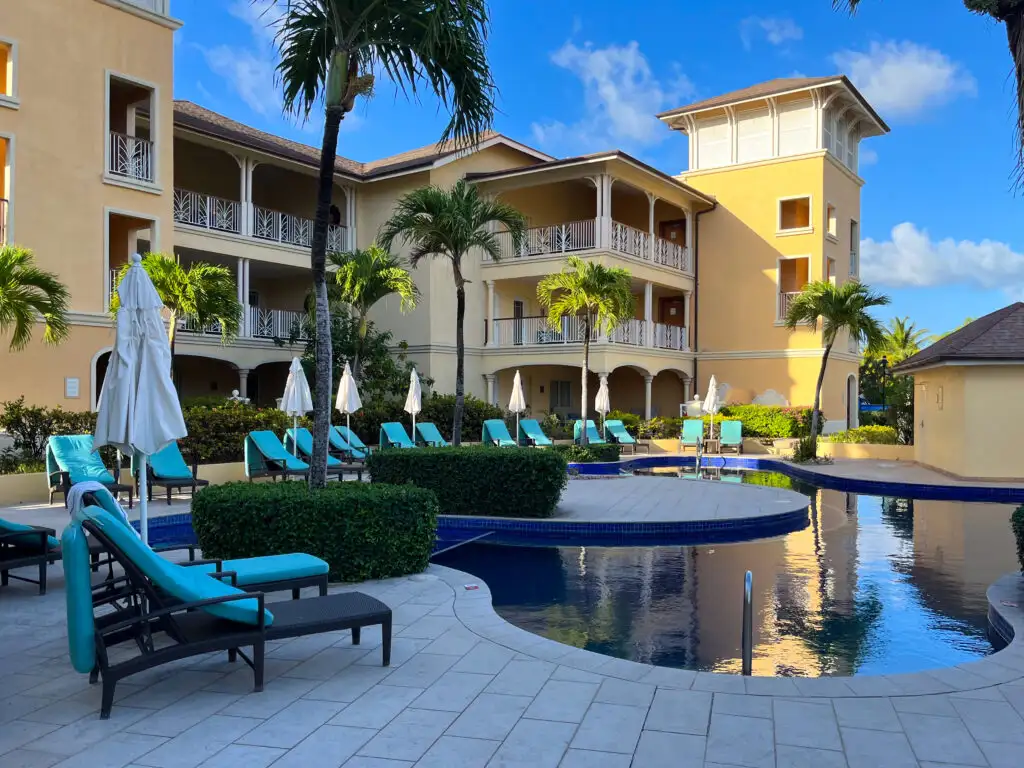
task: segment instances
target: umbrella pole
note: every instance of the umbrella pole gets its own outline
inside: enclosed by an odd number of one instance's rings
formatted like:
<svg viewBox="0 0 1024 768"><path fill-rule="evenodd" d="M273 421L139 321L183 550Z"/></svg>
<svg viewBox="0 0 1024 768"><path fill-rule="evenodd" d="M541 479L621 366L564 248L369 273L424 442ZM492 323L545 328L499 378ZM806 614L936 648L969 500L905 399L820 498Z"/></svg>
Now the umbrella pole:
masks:
<svg viewBox="0 0 1024 768"><path fill-rule="evenodd" d="M346 410L346 432L350 434L351 433L350 424L350 415Z"/></svg>
<svg viewBox="0 0 1024 768"><path fill-rule="evenodd" d="M516 430L515 441L518 447L520 441L519 434L520 414L517 410L516 415Z"/></svg>
<svg viewBox="0 0 1024 768"><path fill-rule="evenodd" d="M139 459L139 472L138 481L139 485L140 523L140 530L142 542L148 546L148 472L147 465L148 457L144 454L140 454Z"/></svg>

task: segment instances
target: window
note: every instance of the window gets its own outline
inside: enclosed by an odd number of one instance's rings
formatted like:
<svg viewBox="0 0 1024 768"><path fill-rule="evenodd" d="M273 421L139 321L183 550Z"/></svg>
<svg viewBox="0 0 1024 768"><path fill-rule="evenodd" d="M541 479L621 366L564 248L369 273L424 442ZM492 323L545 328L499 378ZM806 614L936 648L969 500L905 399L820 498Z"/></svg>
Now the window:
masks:
<svg viewBox="0 0 1024 768"><path fill-rule="evenodd" d="M550 410L553 412L560 410L568 409L571 404L571 382L552 380L550 390Z"/></svg>
<svg viewBox="0 0 1024 768"><path fill-rule="evenodd" d="M826 205L825 224L826 222L826 232L829 237L834 240L838 240L838 227L836 207L830 203Z"/></svg>
<svg viewBox="0 0 1024 768"><path fill-rule="evenodd" d="M836 260L829 256L826 261L825 279L833 285L836 285Z"/></svg>
<svg viewBox="0 0 1024 768"><path fill-rule="evenodd" d="M811 229L811 197L798 197L796 198L784 199L779 201L779 215L778 228L780 232Z"/></svg>
<svg viewBox="0 0 1024 768"><path fill-rule="evenodd" d="M728 118L723 117L718 119L699 122L697 129L698 168L708 168L728 165L731 160L731 132Z"/></svg>
<svg viewBox="0 0 1024 768"><path fill-rule="evenodd" d="M779 321L784 320L791 302L800 292L810 279L809 266L809 257L801 257L785 258L779 259L777 272L778 288L777 317Z"/></svg>
<svg viewBox="0 0 1024 768"><path fill-rule="evenodd" d="M16 45L13 41L0 37L0 105L16 109L19 105L17 94L17 50Z"/></svg>
<svg viewBox="0 0 1024 768"><path fill-rule="evenodd" d="M859 228L859 223L851 219L850 226L850 254L849 273L851 277L857 277L859 274L859 247L860 243Z"/></svg>
<svg viewBox="0 0 1024 768"><path fill-rule="evenodd" d="M742 163L760 160L771 157L772 153L772 119L767 109L740 113L737 117L737 162Z"/></svg>
<svg viewBox="0 0 1024 768"><path fill-rule="evenodd" d="M816 148L815 133L815 110L810 100L780 105L778 110L779 156L788 156L812 151Z"/></svg>

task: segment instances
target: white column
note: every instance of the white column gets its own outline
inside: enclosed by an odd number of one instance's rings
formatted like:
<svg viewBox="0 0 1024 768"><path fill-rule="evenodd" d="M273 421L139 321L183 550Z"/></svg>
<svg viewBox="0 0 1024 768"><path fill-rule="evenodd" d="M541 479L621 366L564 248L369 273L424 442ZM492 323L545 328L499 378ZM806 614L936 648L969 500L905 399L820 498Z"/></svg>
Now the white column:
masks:
<svg viewBox="0 0 1024 768"><path fill-rule="evenodd" d="M253 201L252 197L253 183L253 175L257 162L249 158L244 158L243 179L244 190L243 194L244 226L243 235L252 236L255 230L255 213L253 209Z"/></svg>
<svg viewBox="0 0 1024 768"><path fill-rule="evenodd" d="M345 187L346 201L346 211L345 222L347 229L347 236L348 240L347 247L350 251L357 249L356 228L356 192L354 188L350 187Z"/></svg>
<svg viewBox="0 0 1024 768"><path fill-rule="evenodd" d="M493 405L497 405L496 394L496 374L483 374L486 382L486 392L487 402Z"/></svg>
<svg viewBox="0 0 1024 768"><path fill-rule="evenodd" d="M653 283L650 281L646 281L644 291L644 317L645 323L644 336L645 346L650 347L654 346L653 299Z"/></svg>
<svg viewBox="0 0 1024 768"><path fill-rule="evenodd" d="M243 321L244 335L247 337L251 336L253 332L249 302L250 284L250 263L249 259L243 259L243 281L242 285L243 295L243 299L242 303L244 312Z"/></svg>
<svg viewBox="0 0 1024 768"><path fill-rule="evenodd" d="M236 296L239 303L242 307L242 315L239 330L239 335L243 337L247 336L246 330L247 318L246 298L244 288L244 265L245 259L240 256L237 260L236 275Z"/></svg>
<svg viewBox="0 0 1024 768"><path fill-rule="evenodd" d="M649 421L652 417L652 385L654 376L650 375L644 375L645 391L645 419Z"/></svg>
<svg viewBox="0 0 1024 768"><path fill-rule="evenodd" d="M688 402L691 398L691 390L692 382L689 377L684 377L686 378L682 378L683 390L683 401Z"/></svg>
<svg viewBox="0 0 1024 768"><path fill-rule="evenodd" d="M238 369L239 383L238 391L239 393L239 397L244 398L248 398L247 389L247 382L250 371L249 369L240 368Z"/></svg>
<svg viewBox="0 0 1024 768"><path fill-rule="evenodd" d="M612 243L611 237L613 220L612 199L612 190L614 179L609 175L605 174L603 177L605 181L604 188L604 222L603 226L604 240L605 247L611 247Z"/></svg>
<svg viewBox="0 0 1024 768"><path fill-rule="evenodd" d="M691 308L691 292L688 291L684 293L684 314L685 344L687 350L691 349L690 338L690 330L692 323L690 314Z"/></svg>
<svg viewBox="0 0 1024 768"><path fill-rule="evenodd" d="M496 328L495 297L494 284L494 280L486 280L485 283L487 290L487 297L485 309L485 319L487 331L487 336L486 347L492 347L496 346L495 332Z"/></svg>
<svg viewBox="0 0 1024 768"><path fill-rule="evenodd" d="M603 246L604 196L604 175L598 175L589 179L595 184L595 246L599 248Z"/></svg>
<svg viewBox="0 0 1024 768"><path fill-rule="evenodd" d="M649 203L649 240L648 244L649 258L653 263L656 251L655 226L655 204L658 197L648 192L647 196Z"/></svg>
<svg viewBox="0 0 1024 768"><path fill-rule="evenodd" d="M694 262L695 257L694 242L695 233L694 228L695 217L692 209L686 212L685 222L686 230L686 246L689 256L688 260L691 271L695 269Z"/></svg>

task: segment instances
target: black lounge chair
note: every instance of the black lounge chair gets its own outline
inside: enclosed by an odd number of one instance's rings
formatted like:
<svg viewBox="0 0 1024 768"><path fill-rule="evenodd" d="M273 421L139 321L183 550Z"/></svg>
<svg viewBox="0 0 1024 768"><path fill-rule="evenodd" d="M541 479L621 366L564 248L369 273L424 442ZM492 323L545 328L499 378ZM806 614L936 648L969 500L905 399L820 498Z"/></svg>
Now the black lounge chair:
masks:
<svg viewBox="0 0 1024 768"><path fill-rule="evenodd" d="M47 567L62 557L60 541L55 538L56 534L53 529L40 526L24 525L0 519L0 586L8 586L10 579L38 585L40 595L46 594L47 586ZM87 537L87 543L92 571L97 571L103 551L102 545L92 537ZM38 579L33 579L26 576L11 574L10 570L38 566Z"/></svg>
<svg viewBox="0 0 1024 768"><path fill-rule="evenodd" d="M231 661L240 656L254 670L254 691L262 690L264 679L264 648L267 641L351 628L354 645L359 643L361 627L382 625L382 663L390 666L392 615L387 605L368 595L353 592L272 603L272 611L266 607L263 592L247 593L224 582L235 579L234 572L222 571L208 575L192 567L173 564L159 557L108 511L91 505L83 511L81 522L74 521L65 529L62 539L66 573L69 650L75 670L89 674L91 683L102 677L101 719L109 717L117 681L141 671L191 656L226 650ZM109 558L123 567L123 575L112 575L94 587L90 580L86 531L104 547ZM126 660L112 663L108 651L112 646L132 641L141 653ZM168 639L170 643L155 643L155 636ZM251 647L251 656L240 650Z"/></svg>

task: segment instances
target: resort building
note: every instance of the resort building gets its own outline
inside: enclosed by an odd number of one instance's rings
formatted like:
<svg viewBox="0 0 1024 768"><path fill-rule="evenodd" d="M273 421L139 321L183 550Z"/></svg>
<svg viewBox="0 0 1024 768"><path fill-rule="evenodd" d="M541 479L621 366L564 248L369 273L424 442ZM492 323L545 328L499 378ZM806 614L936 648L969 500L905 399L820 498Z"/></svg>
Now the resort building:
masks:
<svg viewBox="0 0 1024 768"><path fill-rule="evenodd" d="M646 416L672 416L715 375L727 401L810 405L822 352L821 330L788 331L782 321L789 301L808 281L857 279L860 230L859 142L889 129L845 76L775 80L664 113L659 119L689 140L688 170L666 173L617 150L559 160L499 133L488 133L472 151L434 144L369 163L337 157L329 248L341 251L370 245L400 196L424 184L449 185L462 177L523 211L530 223L525 245L516 252L507 238L498 262L473 254L467 262L466 391L503 405L508 399L515 370L520 370L532 415L580 413L581 324L569 317L552 329L536 299L536 284L572 254L629 269L636 299L636 316L607 335L591 339L592 397L601 378L608 378L613 407ZM58 348L45 347L38 338L22 353L0 349L0 401L23 395L32 402L76 409L95 408L114 334L108 310L115 272L136 251L175 253L183 264L202 261L231 267L244 309L241 337L223 345L217 328L183 327L176 340L176 373L182 397L240 393L265 404L280 394L290 358L302 352L305 339L287 343L298 329L310 284L309 257L319 149L271 135L172 96L174 21L165 0L0 0L0 72L7 71L0 99L0 239L33 249L41 267L58 273L72 293L72 339ZM455 290L448 264L434 259L412 271L423 298L414 312L402 315L396 300L380 302L371 318L409 344L410 357L441 393L455 390ZM859 349L844 337L833 349L822 395L828 430L856 423ZM98 45L69 48L58 63L51 55L53 39L95 29ZM71 115L77 130L65 131Z"/></svg>

